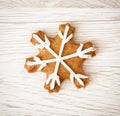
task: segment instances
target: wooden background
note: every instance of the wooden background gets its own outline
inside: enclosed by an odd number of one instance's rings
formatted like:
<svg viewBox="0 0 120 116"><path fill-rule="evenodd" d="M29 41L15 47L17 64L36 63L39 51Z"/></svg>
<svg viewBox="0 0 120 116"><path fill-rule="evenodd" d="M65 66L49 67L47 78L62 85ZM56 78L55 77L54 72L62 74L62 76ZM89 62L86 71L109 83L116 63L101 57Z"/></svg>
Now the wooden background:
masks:
<svg viewBox="0 0 120 116"><path fill-rule="evenodd" d="M28 0L30 1L26 0L0 0L0 8L19 8L23 7L27 8L26 7L34 8L38 7L36 8L47 8L49 7L54 8L58 8L59 6L59 8L63 7L61 8L65 7L70 8L74 7L81 8L120 8L120 0L91 0L93 1L89 0Z"/></svg>
<svg viewBox="0 0 120 116"><path fill-rule="evenodd" d="M68 8L70 9L62 8L32 8L30 7L40 6L40 5L45 7L47 6L42 0L39 4L32 2L35 0L28 2L24 0L20 1L16 0L11 2L10 0L4 1L0 1L0 42L0 116L69 116L119 116L120 114L120 9L112 9L115 7L119 7L120 2L116 2L116 0L111 0L111 2L107 4L101 0L99 6L106 6L112 8L106 9L92 9ZM77 28L74 35L75 42L85 42L92 41L97 48L97 55L93 58L85 62L83 66L85 72L90 78L90 82L88 86L84 89L77 89L68 81L66 81L62 84L60 92L56 94L56 93L49 94L43 87L45 80L45 74L39 72L30 74L25 71L24 66L24 62L26 57L33 56L37 54L38 52L30 42L29 42L32 32L36 31L40 29L45 31L49 36L54 37L58 30L59 24L69 22ZM79 7L84 7L85 3L89 5L89 7L97 6L98 0L93 0L97 2L90 5L89 0L84 0L84 5ZM61 6L56 2L51 2L51 7L56 5ZM22 7L27 7L31 8L21 8ZM45 0L49 3L51 1ZM57 0L59 4L60 1L61 0ZM13 8L18 6L19 8ZM65 5L63 3L63 8Z"/></svg>

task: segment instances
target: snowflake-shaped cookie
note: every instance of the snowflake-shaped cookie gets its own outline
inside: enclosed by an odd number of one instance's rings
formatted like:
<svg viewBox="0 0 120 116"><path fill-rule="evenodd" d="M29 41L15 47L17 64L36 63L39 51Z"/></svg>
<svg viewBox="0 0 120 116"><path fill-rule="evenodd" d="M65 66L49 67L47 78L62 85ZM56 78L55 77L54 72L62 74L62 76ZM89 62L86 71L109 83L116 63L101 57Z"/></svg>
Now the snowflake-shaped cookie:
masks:
<svg viewBox="0 0 120 116"><path fill-rule="evenodd" d="M75 28L71 26L71 25L67 23L68 24L63 24L59 26L59 30L57 35L53 38L48 37L44 32L40 31L37 32L32 34L31 42L38 48L40 52L37 56L28 58L26 60L25 67L28 71L29 72L41 71L46 73L47 80L46 80L44 88L45 87L50 92L58 92L59 89L62 82L66 79L68 79L79 88L81 87L85 87L88 81L89 80L87 76L85 76L83 71L82 68L82 64L85 59L90 58L90 57L95 55L95 49L91 42L90 42L83 44L77 44L73 42L73 35Z"/></svg>

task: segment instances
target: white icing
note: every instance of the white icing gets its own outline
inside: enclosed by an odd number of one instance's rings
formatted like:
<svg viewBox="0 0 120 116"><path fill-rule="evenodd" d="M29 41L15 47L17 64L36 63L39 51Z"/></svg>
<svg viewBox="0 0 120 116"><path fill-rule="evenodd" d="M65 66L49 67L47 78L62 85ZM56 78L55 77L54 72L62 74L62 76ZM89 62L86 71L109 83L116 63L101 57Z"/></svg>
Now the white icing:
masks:
<svg viewBox="0 0 120 116"><path fill-rule="evenodd" d="M86 53L88 53L96 50L95 49L94 47L90 47L84 50L82 50L83 46L83 44L80 44L80 46L77 50L76 54L81 58L91 58L91 55L87 55Z"/></svg>
<svg viewBox="0 0 120 116"><path fill-rule="evenodd" d="M58 73L60 62L70 73L70 79L72 83L74 83L74 79L76 79L79 83L80 85L84 86L84 84L82 80L80 79L83 78L88 78L87 76L80 74L76 74L63 60L69 59L75 57L79 56L81 58L89 58L92 56L90 55L85 54L88 53L92 51L95 51L94 47L90 47L84 50L82 50L83 48L83 44L80 44L79 48L77 49L76 53L71 54L66 56L62 56L62 53L64 49L64 45L73 37L73 34L68 35L69 28L68 24L65 28L64 34L63 35L61 31L58 32L59 37L63 40L62 41L60 48L59 55L56 54L50 47L50 43L46 35L44 35L45 41L42 40L38 35L34 34L33 33L33 37L39 44L36 45L36 47L40 49L45 48L56 58L45 60L41 60L40 58L36 57L34 57L34 61L36 62L27 62L27 65L31 65L29 66L36 65L40 65L39 69L37 70L42 70L42 68L43 68L48 64L46 63L56 62L55 68L53 73L49 75L49 77L47 79L46 84L50 84L49 83L51 80L50 87L51 90L54 89L55 85L55 82L59 87L60 85L60 81L59 77L60 78L58 74L56 73Z"/></svg>
<svg viewBox="0 0 120 116"><path fill-rule="evenodd" d="M45 38L48 40L44 42L45 41L41 41L43 40L38 36L39 35L33 34L33 38L37 40L39 43L41 47L42 45L44 49L44 46L53 56L57 57L58 55L50 48L50 44L46 44L50 42L47 41L49 41L46 35L45 34ZM38 43L37 46L39 46Z"/></svg>
<svg viewBox="0 0 120 116"><path fill-rule="evenodd" d="M55 85L55 81L58 85L59 87L60 85L60 81L59 76L54 73L52 73L48 78L46 82L46 84L50 84L49 83L51 80L50 88L51 90L54 89Z"/></svg>
<svg viewBox="0 0 120 116"><path fill-rule="evenodd" d="M74 82L74 78L77 79L80 85L84 86L84 84L82 80L79 78L89 78L86 76L81 74L77 74L63 61L61 61L62 65L70 72L70 79L73 84Z"/></svg>
<svg viewBox="0 0 120 116"><path fill-rule="evenodd" d="M71 54L64 56L60 57L55 53L57 57L52 59L44 60L40 60L37 56L37 59L34 57L36 59L35 62L31 62L29 61L28 60L27 65L33 66L31 65L36 65L44 63L47 63L45 64L59 61L60 62L62 60L64 60L79 56L81 58L90 58L91 56L92 55L88 55L84 53L88 53L96 50L94 49L96 48L92 47L88 48L84 50L82 50L83 46L83 44L80 44L80 47L78 48L76 53Z"/></svg>
<svg viewBox="0 0 120 116"><path fill-rule="evenodd" d="M60 87L60 79L58 82L59 77L60 78L58 74L57 75L60 63L61 60L60 59L63 51L65 43L70 40L72 38L72 36L71 35L67 37L69 29L69 28L68 24L65 28L64 34L63 36L61 31L60 30L58 34L62 40L62 42L60 48L59 54L57 58L58 59L59 59L59 60L58 60L57 60L54 71L48 78L49 82L48 80L46 84L50 82L51 79L52 81L50 87L50 89L54 89L55 84L55 80L56 82ZM57 78L56 79L56 77L57 77ZM68 39L69 39L69 40L68 40Z"/></svg>
<svg viewBox="0 0 120 116"><path fill-rule="evenodd" d="M56 62L57 60L55 57L54 59L42 60L39 59L38 61L34 60L36 61L29 61L28 60L27 65L31 66L34 65L39 65L43 63L47 64L48 63Z"/></svg>
<svg viewBox="0 0 120 116"><path fill-rule="evenodd" d="M35 62L31 62L29 61L28 60L27 65L32 66L32 65L36 65L40 64L39 68L36 70L40 71L46 66L46 62L42 61L41 61L39 57L33 57L33 58ZM39 63L38 64L38 62L39 62Z"/></svg>
<svg viewBox="0 0 120 116"><path fill-rule="evenodd" d="M70 36L67 35L69 30L69 26L67 25L65 28L64 36L60 30L58 33L59 37L65 42L63 43L67 43L73 36L73 34L68 35ZM68 36L68 37L67 38L67 36Z"/></svg>

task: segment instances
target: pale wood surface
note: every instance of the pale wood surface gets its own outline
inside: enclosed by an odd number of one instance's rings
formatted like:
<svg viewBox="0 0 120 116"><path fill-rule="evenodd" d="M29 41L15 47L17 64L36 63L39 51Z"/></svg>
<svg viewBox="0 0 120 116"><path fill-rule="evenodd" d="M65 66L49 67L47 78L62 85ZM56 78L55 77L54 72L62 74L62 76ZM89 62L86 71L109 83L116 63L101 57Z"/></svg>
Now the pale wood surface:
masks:
<svg viewBox="0 0 120 116"><path fill-rule="evenodd" d="M0 116L51 116L65 116L69 115L74 116L120 116L120 9L35 9L29 8L31 9L4 9L0 10ZM32 32L36 31L40 29L45 31L48 35L53 37L57 32L59 24L69 22L76 27L76 31L74 36L76 42L84 42L93 41L93 42L97 48L97 55L93 58L85 62L83 66L86 74L90 77L90 84L84 89L77 89L68 81L64 82L59 93L55 94L56 93L49 94L43 87L45 80L45 75L42 73L27 73L24 68L24 62L26 57L33 56L38 52L29 41L31 36Z"/></svg>
<svg viewBox="0 0 120 116"><path fill-rule="evenodd" d="M64 8L66 7L69 8L73 7L82 8L120 8L120 0L0 0L0 8L19 8L23 7L27 8L25 7L40 8L59 8L57 7L62 8L60 7Z"/></svg>

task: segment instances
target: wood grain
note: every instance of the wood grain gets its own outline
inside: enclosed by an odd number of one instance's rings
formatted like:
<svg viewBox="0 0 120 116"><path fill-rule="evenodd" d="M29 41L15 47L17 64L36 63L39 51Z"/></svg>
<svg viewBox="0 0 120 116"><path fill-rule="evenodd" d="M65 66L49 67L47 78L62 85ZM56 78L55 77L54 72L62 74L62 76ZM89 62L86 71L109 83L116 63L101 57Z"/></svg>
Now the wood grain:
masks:
<svg viewBox="0 0 120 116"><path fill-rule="evenodd" d="M120 8L120 0L91 0L93 1L89 0L64 0L64 4L63 1L63 0L0 0L0 8L24 8L22 7L27 8L25 7L29 8L27 7L32 8L76 8L74 7L81 8Z"/></svg>
<svg viewBox="0 0 120 116"><path fill-rule="evenodd" d="M0 12L0 116L51 116L65 116L69 115L74 116L82 116L80 115L89 116L120 116L120 9L79 9L75 8L63 9L54 9L50 8L40 9L42 8L35 9L31 8L27 9L1 9ZM47 35L52 37L56 35L58 28L59 24L69 22L76 27L76 31L74 36L76 42L83 42L93 41L97 49L97 55L93 58L85 62L83 67L85 72L90 78L90 84L84 89L77 89L68 81L64 82L59 93L55 93L49 94L43 87L45 80L45 74L39 72L30 74L26 72L24 68L23 69L25 58L27 57L36 55L38 51L37 51L29 41L31 36L32 32L36 31L40 29L46 31Z"/></svg>

